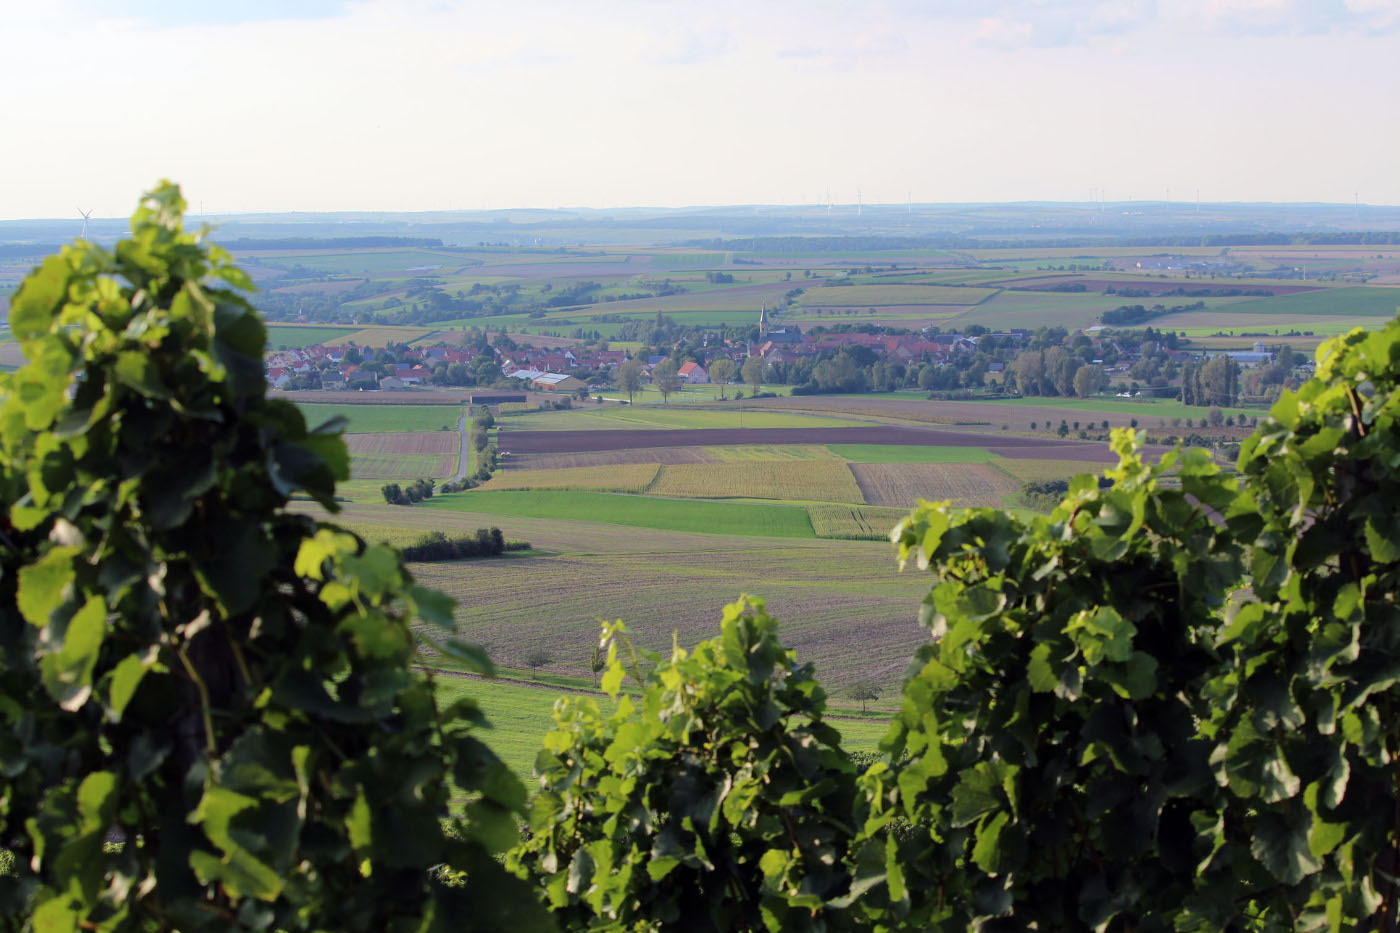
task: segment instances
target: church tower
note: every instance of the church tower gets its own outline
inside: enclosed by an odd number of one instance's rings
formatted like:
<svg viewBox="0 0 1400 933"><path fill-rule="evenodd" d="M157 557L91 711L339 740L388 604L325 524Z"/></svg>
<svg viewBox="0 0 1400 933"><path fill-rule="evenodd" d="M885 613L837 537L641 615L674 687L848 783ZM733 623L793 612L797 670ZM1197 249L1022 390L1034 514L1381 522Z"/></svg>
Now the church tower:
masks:
<svg viewBox="0 0 1400 933"><path fill-rule="evenodd" d="M760 340L766 339L768 331L768 324L766 316L766 303L764 303L761 309L759 323Z"/></svg>

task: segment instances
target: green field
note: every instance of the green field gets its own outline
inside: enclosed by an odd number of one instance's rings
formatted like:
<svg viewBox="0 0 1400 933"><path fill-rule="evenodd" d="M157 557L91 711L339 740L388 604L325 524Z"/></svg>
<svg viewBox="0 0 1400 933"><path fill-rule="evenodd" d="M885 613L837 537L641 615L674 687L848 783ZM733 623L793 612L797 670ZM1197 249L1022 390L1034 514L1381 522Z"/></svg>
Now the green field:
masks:
<svg viewBox="0 0 1400 933"><path fill-rule="evenodd" d="M979 447L937 447L881 445L837 444L827 445L827 449L847 460L859 463L968 463L987 462L997 459L990 451Z"/></svg>
<svg viewBox="0 0 1400 933"><path fill-rule="evenodd" d="M458 405L345 404L298 403L309 426L314 427L333 417L342 416L349 420L345 433L391 433L437 431L445 427L455 431L462 410Z"/></svg>
<svg viewBox="0 0 1400 933"><path fill-rule="evenodd" d="M272 324L267 327L267 343L270 348L301 348L319 344L355 333L361 328L353 327L289 326Z"/></svg>
<svg viewBox="0 0 1400 933"><path fill-rule="evenodd" d="M813 538L814 532L804 509L786 506L737 504L585 492L551 491L474 491L436 496L420 505L425 508L618 524L635 527L726 535L796 538Z"/></svg>
<svg viewBox="0 0 1400 933"><path fill-rule="evenodd" d="M1301 317L1394 317L1400 307L1400 288L1386 287L1341 287L1241 302L1231 307L1231 311L1250 316L1259 315ZM1247 320L1240 323L1240 327L1254 327L1259 325Z"/></svg>
<svg viewBox="0 0 1400 933"><path fill-rule="evenodd" d="M807 289L800 298L805 307L859 307L889 305L974 305L998 293L996 289L931 285L901 284L873 284L869 285L832 286Z"/></svg>

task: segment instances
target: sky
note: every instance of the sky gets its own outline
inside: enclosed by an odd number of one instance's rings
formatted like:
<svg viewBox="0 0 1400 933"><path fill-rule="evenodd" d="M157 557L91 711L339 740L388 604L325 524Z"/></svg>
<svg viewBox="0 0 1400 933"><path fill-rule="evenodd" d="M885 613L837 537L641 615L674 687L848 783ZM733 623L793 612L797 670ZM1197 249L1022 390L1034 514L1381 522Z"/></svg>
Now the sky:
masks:
<svg viewBox="0 0 1400 933"><path fill-rule="evenodd" d="M157 179L177 180L195 212L473 209L834 203L1139 200L1313 201L1400 205L1400 0L885 0L881 2L554 0L0 0L0 113L0 219L127 215Z"/></svg>

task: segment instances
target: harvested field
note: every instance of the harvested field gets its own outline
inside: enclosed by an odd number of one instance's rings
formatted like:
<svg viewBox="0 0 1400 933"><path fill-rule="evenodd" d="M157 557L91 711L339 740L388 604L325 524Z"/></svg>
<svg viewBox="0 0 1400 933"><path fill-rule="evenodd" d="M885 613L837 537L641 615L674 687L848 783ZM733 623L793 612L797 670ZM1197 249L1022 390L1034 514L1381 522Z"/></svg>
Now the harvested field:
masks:
<svg viewBox="0 0 1400 933"><path fill-rule="evenodd" d="M960 463L987 462L995 456L988 449L968 446L950 447L900 446L878 445L839 445L830 445L827 449L848 461L860 463Z"/></svg>
<svg viewBox="0 0 1400 933"><path fill-rule="evenodd" d="M1076 443L1002 435L897 426L874 425L860 427L828 428L712 429L679 430L667 429L555 431L518 431L501 429L500 448L516 454L554 453L617 450L654 447L700 446L750 446L759 441L766 445L800 445L867 444L904 446L983 447L993 443L1000 449L1059 447ZM1085 451L1107 449L1105 445L1087 442L1076 442ZM1079 458L1094 459L1092 455Z"/></svg>
<svg viewBox="0 0 1400 933"><path fill-rule="evenodd" d="M653 463L581 467L549 470L541 469L512 471L498 474L479 488L483 490L520 489L555 489L634 493L643 492L656 478L660 465Z"/></svg>
<svg viewBox="0 0 1400 933"><path fill-rule="evenodd" d="M648 492L654 496L695 498L738 498L848 502L862 502L862 492L844 463L834 459L824 460L764 462L754 461L664 467Z"/></svg>
<svg viewBox="0 0 1400 933"><path fill-rule="evenodd" d="M352 458L352 475L358 479L437 478L450 476L455 472L460 451L460 438L456 432L419 432L415 433L383 433L346 435L345 439Z"/></svg>
<svg viewBox="0 0 1400 933"><path fill-rule="evenodd" d="M557 655L551 671L589 679L587 646L598 636L598 618L624 619L642 647L668 651L675 630L684 646L717 634L720 606L744 592L766 597L770 610L782 620L782 641L797 650L800 661L817 661L823 686L832 691L868 677L890 690L896 706L901 676L915 648L929 639L916 620L920 600L933 581L926 573L900 573L888 542L789 537L769 538L721 534L724 522L706 521L703 534L570 520L564 508L538 517L386 505L382 501L350 502L335 519L371 540L403 545L430 531L467 535L479 527L499 526L509 540L524 540L550 553L546 556L412 565L419 582L447 591L461 600L456 615L467 627L466 638L487 645L497 665L522 668L526 651L546 645ZM706 510L778 510L797 514L808 525L808 508L682 501L674 503ZM650 508L671 504L669 500L570 493L558 495L638 502ZM315 504L297 501L291 508L302 514L325 516ZM887 510L896 519L904 510ZM883 518L869 525L882 529Z"/></svg>
<svg viewBox="0 0 1400 933"><path fill-rule="evenodd" d="M383 347L388 343L411 342L435 332L436 328L408 326L390 326L366 327L325 342L329 346L339 346L352 342L358 346Z"/></svg>
<svg viewBox="0 0 1400 933"><path fill-rule="evenodd" d="M850 468L868 504L897 507L911 507L919 499L937 500L950 499L963 506L1001 506L1006 495L1020 492L1020 484L990 464L851 464Z"/></svg>
<svg viewBox="0 0 1400 933"><path fill-rule="evenodd" d="M816 446L796 446L760 445L757 446L700 448L720 462L781 461L837 460L841 459L826 447Z"/></svg>
<svg viewBox="0 0 1400 933"><path fill-rule="evenodd" d="M504 461L508 472L521 471L547 470L632 464L687 464L716 462L720 458L715 454L721 448L681 447L647 448L592 452L549 454L513 454Z"/></svg>
<svg viewBox="0 0 1400 933"><path fill-rule="evenodd" d="M1083 473L1101 475L1110 464L1098 462L1057 460L1027 460L1006 459L995 462L997 467L1021 483L1066 480Z"/></svg>
<svg viewBox="0 0 1400 933"><path fill-rule="evenodd" d="M821 538L864 540L888 540L889 533L895 524L907 514L907 509L872 506L816 505L807 508L815 533Z"/></svg>

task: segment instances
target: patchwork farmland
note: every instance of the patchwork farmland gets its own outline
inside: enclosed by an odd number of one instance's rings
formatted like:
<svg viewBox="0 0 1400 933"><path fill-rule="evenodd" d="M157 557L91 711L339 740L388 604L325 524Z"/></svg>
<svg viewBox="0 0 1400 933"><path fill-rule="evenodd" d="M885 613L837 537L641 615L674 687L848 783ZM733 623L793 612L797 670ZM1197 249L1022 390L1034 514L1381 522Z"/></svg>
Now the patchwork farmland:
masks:
<svg viewBox="0 0 1400 933"><path fill-rule="evenodd" d="M906 362L905 391L791 396L792 383L728 387L778 396L722 401L716 385L686 385L663 402L654 383L629 397L610 382L588 388L608 402L538 412L539 399L498 414L491 439L503 456L492 479L411 507L385 505L377 487L385 480L443 479L455 470L466 390L446 385L396 393L321 392L298 395L309 422L348 416L354 481L344 487L345 516L360 533L406 545L424 532L467 533L492 525L534 549L510 559L414 565L418 578L460 597L458 616L513 682L500 688L512 711L503 727L531 732L512 764L524 773L556 689L592 689L587 662L599 616L625 619L643 645L662 651L712 635L720 606L743 591L767 597L800 659L814 661L839 710L859 710L845 695L849 685L868 679L886 689L885 710L912 652L927 637L915 618L931 580L897 572L887 535L916 499L950 499L956 504L1024 509L1023 486L1101 470L1116 459L1100 439L1106 425L1184 436L1176 424L1204 413L1176 401L1111 396L932 401L912 383L918 358ZM1160 249L873 251L847 255L608 247L588 252L385 250L361 264L357 255L266 257L285 271L297 262L334 278L325 289L349 295L363 281L384 291L346 302L369 327L275 325L274 338L289 346L308 342L470 347L475 327L555 354L579 346L579 331L640 355L667 353L677 337L647 343L644 336L660 315L678 329L709 328L711 338L750 343L757 309L767 305L771 326L854 332L1036 328L1088 329L1123 304L1193 305L1152 321L1212 348L1249 351L1262 328L1296 331L1294 349L1311 349L1316 337L1394 313L1400 289L1335 282L1159 276L1145 271ZM466 310L458 318L428 318L417 275ZM1386 261L1364 251L1345 260L1400 279L1400 251ZM570 288L586 301L545 308L543 302ZM1178 255L1220 262L1220 250L1182 248ZM310 284L286 280L279 295L314 293ZM492 314L471 309L474 293L492 297ZM535 669L526 665L527 655L543 649L551 657ZM1259 262L1285 261L1278 250L1259 254ZM896 270L849 266L899 262ZM1090 272L1056 269L1074 262Z"/></svg>

